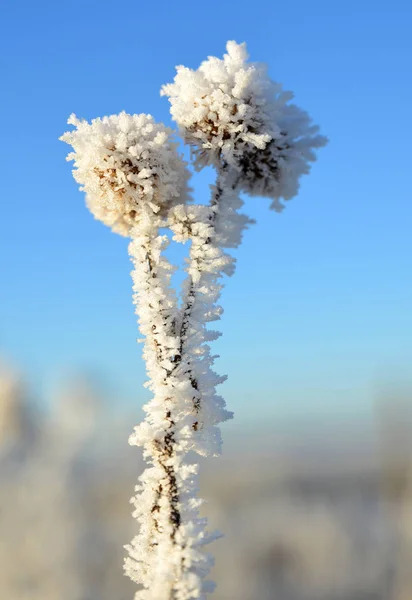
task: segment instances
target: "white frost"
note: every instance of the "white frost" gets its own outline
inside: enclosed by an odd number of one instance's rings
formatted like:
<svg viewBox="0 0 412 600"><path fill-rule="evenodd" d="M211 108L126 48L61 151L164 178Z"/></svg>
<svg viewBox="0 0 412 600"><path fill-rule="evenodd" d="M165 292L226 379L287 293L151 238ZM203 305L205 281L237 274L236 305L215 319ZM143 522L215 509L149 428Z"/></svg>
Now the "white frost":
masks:
<svg viewBox="0 0 412 600"><path fill-rule="evenodd" d="M67 160L73 160L75 167L72 175L86 194L86 202L93 215L121 235L129 236L131 227L138 223L142 214L148 211L155 214L163 214L171 205L188 201L187 182L190 176L185 164L177 150L177 144L171 140L173 132L162 124L156 123L151 116L146 114L132 115L122 113L92 120L90 124L71 115L67 123L76 126L74 130L65 133L60 139L73 147L74 151L68 155Z"/></svg>
<svg viewBox="0 0 412 600"><path fill-rule="evenodd" d="M265 196L273 199L272 208L282 210L280 198L289 199L297 194L300 176L309 172L311 163L316 159L315 149L325 145L327 139L318 134L318 127L313 125L307 113L290 102L294 94L283 91L281 85L269 79L265 64L247 62L248 57L245 45L230 41L227 45L227 52L222 59L210 57L195 71L179 65L174 83L163 86L161 94L169 97L172 115L185 141L193 147L197 169L211 163L218 169L227 164L239 172L239 189L253 196Z"/></svg>
<svg viewBox="0 0 412 600"><path fill-rule="evenodd" d="M207 521L199 516L198 467L189 456L193 451L205 456L219 454L221 449L220 423L232 417L215 388L226 379L214 373L210 344L220 333L208 329L208 324L219 319L223 309L217 304L222 288L221 276L234 273L235 260L226 250L240 245L243 230L252 221L240 212L240 192L271 197L273 209L281 210L280 198L288 199L297 194L300 176L308 172L316 150L326 142L305 112L289 102L292 95L270 80L263 65L247 62L246 45L228 41L227 53L222 60L212 56L195 71L179 66L174 83L163 87L162 94L169 96L172 114L184 139L191 147L197 169L209 163L215 167L217 176L209 206L189 204L188 187L189 172L172 139L172 131L145 115L115 115L87 123L71 117L69 122L77 127L60 138L73 146L74 151L67 158L75 163L74 176L86 193L86 201L92 213L115 231L130 237L129 252L133 265L133 296L144 345L143 356L146 364L152 398L144 408L147 417L134 430L129 442L142 448L149 466L140 477L132 501L140 530L129 546L124 570L140 587L135 597L140 600L204 600L213 589L213 583L206 580L214 560L203 548L218 535L207 534ZM170 228L177 243L191 243L181 309L170 281L174 268L163 254L170 240L159 229Z"/></svg>

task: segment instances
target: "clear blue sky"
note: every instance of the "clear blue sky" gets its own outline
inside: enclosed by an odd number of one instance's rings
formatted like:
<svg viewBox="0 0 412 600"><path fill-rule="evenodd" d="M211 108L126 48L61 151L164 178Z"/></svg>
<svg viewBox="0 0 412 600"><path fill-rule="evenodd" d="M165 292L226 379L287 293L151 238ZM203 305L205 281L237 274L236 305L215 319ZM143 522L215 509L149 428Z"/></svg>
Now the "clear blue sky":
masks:
<svg viewBox="0 0 412 600"><path fill-rule="evenodd" d="M311 113L330 140L296 198L281 216L267 212L268 202L262 199L247 200L247 210L257 221L237 253L238 271L228 283L222 300L226 312L220 325L224 335L215 346L221 357L216 369L230 376L222 391L242 423L259 415L362 413L369 405L377 381L396 376L407 377L412 360L412 221L410 161L412 86L410 74L412 9L408 1L279 1L196 2L191 1L45 2L8 2L1 10L1 163L2 167L0 259L1 279L0 352L24 370L39 394L68 369L85 368L101 372L114 395L140 406L147 397L141 386L145 378L132 305L126 241L92 219L64 161L68 148L58 140L71 111L86 119L120 111L147 112L169 123L168 101L158 95L160 86L173 78L175 64L196 67L207 55L223 55L226 40L247 41L252 59L269 63L271 76L296 93L296 101ZM208 174L194 180L198 198L206 201Z"/></svg>

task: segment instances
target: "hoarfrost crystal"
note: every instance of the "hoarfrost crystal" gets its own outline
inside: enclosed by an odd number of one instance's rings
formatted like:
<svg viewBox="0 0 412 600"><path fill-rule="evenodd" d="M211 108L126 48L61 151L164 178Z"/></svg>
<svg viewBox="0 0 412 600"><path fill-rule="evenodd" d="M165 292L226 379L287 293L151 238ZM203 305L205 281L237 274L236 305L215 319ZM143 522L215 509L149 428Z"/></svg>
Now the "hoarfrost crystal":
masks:
<svg viewBox="0 0 412 600"><path fill-rule="evenodd" d="M143 213L148 211L163 216L171 205L187 202L189 173L177 150L177 144L171 140L172 131L163 125L155 122L151 116L146 114L132 115L123 112L118 115L95 119L90 124L84 120L79 120L73 114L67 122L77 128L64 134L60 139L73 146L74 151L68 155L67 160L73 160L75 166L74 177L86 194L86 202L93 215L121 235L129 236L131 227L138 223Z"/></svg>
<svg viewBox="0 0 412 600"><path fill-rule="evenodd" d="M294 94L283 91L281 85L269 79L265 64L247 62L246 45L230 41L227 45L227 52L222 59L210 57L195 71L179 65L174 83L163 86L162 94L168 96L171 104L171 113L185 141L193 147L197 169L209 163L219 168L227 164L239 172L238 186L240 190L252 195L273 198L272 209L281 210L280 198L289 199L297 194L301 175L309 172L310 165L316 158L314 150L326 144L326 138L317 134L318 128L312 124L309 115L290 102Z"/></svg>

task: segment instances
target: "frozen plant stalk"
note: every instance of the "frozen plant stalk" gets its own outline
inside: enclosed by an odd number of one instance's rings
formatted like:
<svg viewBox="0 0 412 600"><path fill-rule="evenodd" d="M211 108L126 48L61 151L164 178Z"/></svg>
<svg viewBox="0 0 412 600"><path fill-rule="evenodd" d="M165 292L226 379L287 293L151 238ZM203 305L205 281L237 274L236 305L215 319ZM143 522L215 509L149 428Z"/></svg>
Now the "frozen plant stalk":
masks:
<svg viewBox="0 0 412 600"><path fill-rule="evenodd" d="M205 456L219 454L221 445L219 423L231 417L222 398L216 392L216 386L224 380L213 371L213 360L208 343L219 335L207 328L209 322L219 319L221 309L217 304L222 286L220 276L234 272L234 259L225 251L240 244L243 229L252 221L238 212L242 205L239 193L269 197L275 210L282 210L281 198L287 200L297 194L300 176L308 172L316 150L326 142L307 114L290 102L292 95L270 80L263 64L248 63L245 45L228 42L226 55L221 59L210 57L196 71L179 66L174 82L162 88L162 94L169 97L172 116L185 143L190 144L195 169L211 164L217 173L209 206L191 204L188 188L189 172L172 139L173 132L147 115L115 115L87 123L72 116L68 121L76 128L61 137L75 150L67 157L75 163L74 177L86 194L86 202L92 213L115 231L130 238L129 251L134 267L132 274L134 297L140 330L144 337L144 353L152 399L144 408L147 416L130 437L130 443L143 447L149 466L141 476L133 500L140 531L128 547L125 571L140 586L135 597L142 600L204 600L214 585L206 580L213 560L203 547L217 536L207 534L205 519L199 517L200 500L197 496L197 466L187 458L190 450ZM181 307L170 285L170 277L174 268L162 254L169 240L158 232L160 228L170 228L176 242L191 242Z"/></svg>

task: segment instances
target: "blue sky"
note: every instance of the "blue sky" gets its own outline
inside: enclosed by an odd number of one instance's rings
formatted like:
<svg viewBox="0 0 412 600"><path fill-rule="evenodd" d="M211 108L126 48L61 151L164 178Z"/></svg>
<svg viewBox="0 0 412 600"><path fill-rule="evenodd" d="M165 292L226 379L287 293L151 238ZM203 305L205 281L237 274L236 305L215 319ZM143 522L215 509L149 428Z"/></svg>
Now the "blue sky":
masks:
<svg viewBox="0 0 412 600"><path fill-rule="evenodd" d="M255 1L221 2L158 1L90 2L17 2L3 7L0 29L2 92L1 162L3 169L0 250L1 287L0 353L22 369L39 395L47 395L61 376L80 367L100 373L115 398L135 403L137 411L147 396L141 386L145 377L132 305L127 242L92 219L64 161L68 148L58 141L70 112L87 119L121 111L148 112L169 123L168 102L159 96L160 86L173 78L175 64L195 67L209 55L223 55L226 40L247 41L251 58L269 63L271 76L295 92L297 103L308 110L330 140L296 197L281 216L269 212L266 199L246 200L246 209L257 222L236 254L239 269L228 282L222 300L226 312L219 326L225 335L214 345L221 356L216 368L230 377L222 392L242 423L273 416L354 415L368 413L378 383L408 378L412 357L412 317L410 159L412 85L410 77L412 7L406 2ZM193 180L198 200L207 201L210 172Z"/></svg>

